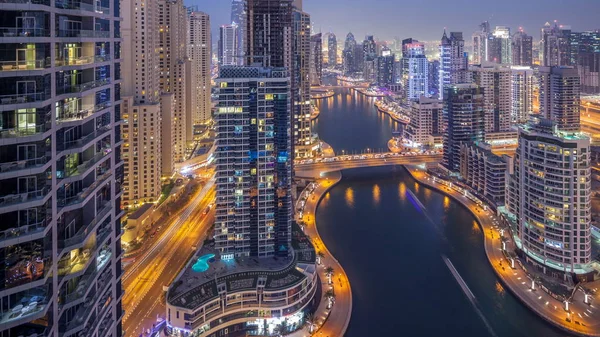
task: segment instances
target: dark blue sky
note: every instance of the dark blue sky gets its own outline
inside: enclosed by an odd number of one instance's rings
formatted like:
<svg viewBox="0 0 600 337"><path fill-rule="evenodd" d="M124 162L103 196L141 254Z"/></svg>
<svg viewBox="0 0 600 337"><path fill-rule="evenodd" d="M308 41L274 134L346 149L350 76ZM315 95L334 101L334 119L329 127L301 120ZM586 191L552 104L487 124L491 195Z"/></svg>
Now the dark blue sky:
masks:
<svg viewBox="0 0 600 337"><path fill-rule="evenodd" d="M422 40L436 40L440 38L444 27L451 31L463 31L468 38L474 32L481 21L489 20L492 25L507 25L513 30L522 27L536 39L539 39L539 30L546 21L557 20L561 23L572 26L573 31L600 29L600 0L304 0L304 10L310 14L316 27L323 32L332 31L339 36L344 36L351 30L360 41L368 34L380 39L390 39L396 36L402 38L411 37ZM211 16L213 31L220 25L228 23L230 15L230 0L185 0L187 5L197 5L199 10L206 12Z"/></svg>

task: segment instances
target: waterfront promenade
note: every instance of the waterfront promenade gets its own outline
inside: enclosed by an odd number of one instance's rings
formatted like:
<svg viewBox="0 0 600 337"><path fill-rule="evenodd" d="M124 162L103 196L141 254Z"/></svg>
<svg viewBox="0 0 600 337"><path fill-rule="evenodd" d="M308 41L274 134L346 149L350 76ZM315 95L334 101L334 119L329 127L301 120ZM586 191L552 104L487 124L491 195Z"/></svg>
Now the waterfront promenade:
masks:
<svg viewBox="0 0 600 337"><path fill-rule="evenodd" d="M600 297L597 293L590 296L590 304L584 303L584 295L582 291L577 291L568 306L552 297L540 288L538 284L532 289L532 281L524 269L516 262L508 261L502 249L502 242L506 241L506 251L514 251L514 244L508 233L502 237L497 216L491 212L489 208L484 209L481 205L466 196L455 186L438 178L434 178L421 169L414 167L406 167L410 174L418 182L453 198L471 212L481 227L484 237L484 249L492 268L504 286L524 304L542 318L565 331L578 336L600 336Z"/></svg>
<svg viewBox="0 0 600 337"><path fill-rule="evenodd" d="M300 223L304 223L304 233L310 237L315 247L316 251L324 254L321 263L318 267L319 277L322 283L322 295L330 289L334 290L335 296L335 302L331 309L327 309L328 300L323 297L314 315L314 328L313 335L321 337L339 337L344 336L350 321L352 310L352 294L350 284L347 276L341 265L328 250L318 233L315 216L318 205L322 197L334 186L341 180L342 176L340 171L329 173L326 178L319 179L314 182L314 191L310 189L311 184L302 192L301 196L307 196L301 218L299 213L296 214L296 218ZM305 328L287 336L296 337L310 336L309 330ZM328 284L328 279L325 270L328 267L332 267L335 273L331 278L333 284Z"/></svg>

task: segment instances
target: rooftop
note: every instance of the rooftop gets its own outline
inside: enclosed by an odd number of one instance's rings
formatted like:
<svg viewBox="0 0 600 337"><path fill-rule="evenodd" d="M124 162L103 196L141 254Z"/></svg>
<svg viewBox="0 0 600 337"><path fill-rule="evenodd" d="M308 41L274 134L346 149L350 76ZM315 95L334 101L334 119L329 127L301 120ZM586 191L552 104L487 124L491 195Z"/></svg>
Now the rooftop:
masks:
<svg viewBox="0 0 600 337"><path fill-rule="evenodd" d="M272 257L266 258L247 257L228 260L222 260L219 251L215 248L214 243L206 244L196 253L170 287L167 298L170 304L190 309L196 308L218 296L217 285L225 284L228 292L232 292L256 289L260 281L264 285L264 289L270 291L287 288L302 281L306 277L305 273L315 273L314 265L316 257L314 248L307 237L299 229L296 224L293 229L292 252L291 257L283 258ZM213 253L214 258L208 260L208 270L201 272L194 271L192 267L199 259Z"/></svg>
<svg viewBox="0 0 600 337"><path fill-rule="evenodd" d="M145 203L139 208L131 214L128 218L132 220L135 220L139 218L145 214L148 210L154 206L154 204L152 203Z"/></svg>

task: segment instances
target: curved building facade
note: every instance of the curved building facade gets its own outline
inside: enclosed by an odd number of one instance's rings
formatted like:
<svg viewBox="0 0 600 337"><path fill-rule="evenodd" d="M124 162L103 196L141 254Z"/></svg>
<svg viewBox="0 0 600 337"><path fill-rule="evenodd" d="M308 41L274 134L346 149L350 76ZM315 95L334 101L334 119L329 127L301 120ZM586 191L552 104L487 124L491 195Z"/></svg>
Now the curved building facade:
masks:
<svg viewBox="0 0 600 337"><path fill-rule="evenodd" d="M251 258L224 260L212 245L204 246L194 257L169 288L167 295L167 330L171 336L228 336L265 335L271 333L284 322L290 331L302 327L304 310L312 304L318 284L318 280L315 262L315 252L308 238L299 232L295 232L294 248L290 257L266 260Z"/></svg>

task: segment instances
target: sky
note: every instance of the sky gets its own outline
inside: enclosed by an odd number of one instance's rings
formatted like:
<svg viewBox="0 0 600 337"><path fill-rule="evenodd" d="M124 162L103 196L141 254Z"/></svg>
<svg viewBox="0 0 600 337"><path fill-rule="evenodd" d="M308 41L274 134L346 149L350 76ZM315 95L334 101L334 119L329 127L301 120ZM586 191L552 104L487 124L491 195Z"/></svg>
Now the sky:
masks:
<svg viewBox="0 0 600 337"><path fill-rule="evenodd" d="M579 31L600 29L600 0L304 0L304 11L310 14L316 31L327 32L331 31L343 39L350 30L361 41L365 35L373 35L380 40L390 40L397 36L402 39L410 37L424 41L439 40L445 27L450 31L462 31L465 35L465 41L476 30L479 23L486 20L493 26L502 25L511 27L512 32L522 26L535 39L539 39L540 29L545 22L557 20L562 24L571 26L574 31ZM214 37L220 25L229 23L231 0L184 0L186 5L194 5L211 16L211 24Z"/></svg>

